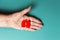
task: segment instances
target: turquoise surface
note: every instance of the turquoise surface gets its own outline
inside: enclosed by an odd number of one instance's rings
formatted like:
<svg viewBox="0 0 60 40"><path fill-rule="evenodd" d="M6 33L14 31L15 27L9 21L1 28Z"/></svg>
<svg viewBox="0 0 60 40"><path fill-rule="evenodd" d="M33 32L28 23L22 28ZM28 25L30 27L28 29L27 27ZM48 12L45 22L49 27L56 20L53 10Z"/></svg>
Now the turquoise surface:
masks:
<svg viewBox="0 0 60 40"><path fill-rule="evenodd" d="M0 0L0 9L10 11L14 11L22 9L26 7L32 3L32 0Z"/></svg>
<svg viewBox="0 0 60 40"><path fill-rule="evenodd" d="M1 2L3 7L4 9L4 7L9 10L13 10L26 7L31 4L34 4L34 8L32 5L32 11L31 9L30 14L37 16L39 18L41 18L44 24L43 28L41 30L37 30L36 32L22 31L17 30L9 28L0 28L0 40L60 40L60 0L32 0L34 1L30 0L5 0L7 1L3 0L4 2L3 3L1 1L3 1L1 0L0 0L0 6L1 4ZM20 4L20 5L19 6L19 4ZM0 7L1 9L1 6Z"/></svg>

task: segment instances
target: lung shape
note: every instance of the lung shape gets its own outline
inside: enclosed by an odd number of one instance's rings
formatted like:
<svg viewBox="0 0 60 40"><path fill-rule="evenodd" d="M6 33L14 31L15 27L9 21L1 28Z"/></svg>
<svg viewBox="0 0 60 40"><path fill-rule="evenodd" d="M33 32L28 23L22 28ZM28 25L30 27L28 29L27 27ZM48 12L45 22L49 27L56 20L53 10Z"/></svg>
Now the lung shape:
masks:
<svg viewBox="0 0 60 40"><path fill-rule="evenodd" d="M31 20L26 20L28 19L24 20L23 20L21 24L21 25L23 28L27 27L25 28L30 28L30 24L31 26L30 21Z"/></svg>

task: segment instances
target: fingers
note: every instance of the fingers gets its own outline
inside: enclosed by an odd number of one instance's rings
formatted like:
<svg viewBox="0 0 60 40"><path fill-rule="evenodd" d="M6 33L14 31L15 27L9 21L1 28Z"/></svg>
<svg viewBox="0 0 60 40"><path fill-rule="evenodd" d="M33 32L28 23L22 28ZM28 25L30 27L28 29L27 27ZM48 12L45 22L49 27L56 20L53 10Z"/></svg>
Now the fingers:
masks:
<svg viewBox="0 0 60 40"><path fill-rule="evenodd" d="M31 26L29 30L30 31L35 31L42 28L42 25L37 23L31 22Z"/></svg>
<svg viewBox="0 0 60 40"><path fill-rule="evenodd" d="M24 19L27 19L31 21L32 22L39 23L37 24L42 24L41 21L33 17L25 16L24 14Z"/></svg>
<svg viewBox="0 0 60 40"><path fill-rule="evenodd" d="M41 21L36 19L37 18L30 17L30 20L34 22L42 24L41 23Z"/></svg>
<svg viewBox="0 0 60 40"><path fill-rule="evenodd" d="M26 16L25 15L23 20L28 19L26 20L30 20L31 25L36 25L34 26L42 27L42 24L40 20L39 22L39 20L32 17Z"/></svg>
<svg viewBox="0 0 60 40"><path fill-rule="evenodd" d="M29 28L35 30L40 29L38 26L31 26L31 28Z"/></svg>
<svg viewBox="0 0 60 40"><path fill-rule="evenodd" d="M42 27L42 25L37 23L31 22L31 25L33 26L40 27L38 28Z"/></svg>

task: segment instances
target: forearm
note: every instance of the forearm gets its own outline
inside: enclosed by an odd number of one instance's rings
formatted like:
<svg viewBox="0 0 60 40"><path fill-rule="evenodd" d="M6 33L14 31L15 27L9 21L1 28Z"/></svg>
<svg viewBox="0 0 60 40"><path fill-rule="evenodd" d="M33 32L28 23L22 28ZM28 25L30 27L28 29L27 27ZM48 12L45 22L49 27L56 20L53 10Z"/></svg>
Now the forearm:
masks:
<svg viewBox="0 0 60 40"><path fill-rule="evenodd" d="M7 27L7 23L3 21L0 21L0 27Z"/></svg>
<svg viewBox="0 0 60 40"><path fill-rule="evenodd" d="M6 16L2 15L0 15L0 27L7 27L7 25Z"/></svg>

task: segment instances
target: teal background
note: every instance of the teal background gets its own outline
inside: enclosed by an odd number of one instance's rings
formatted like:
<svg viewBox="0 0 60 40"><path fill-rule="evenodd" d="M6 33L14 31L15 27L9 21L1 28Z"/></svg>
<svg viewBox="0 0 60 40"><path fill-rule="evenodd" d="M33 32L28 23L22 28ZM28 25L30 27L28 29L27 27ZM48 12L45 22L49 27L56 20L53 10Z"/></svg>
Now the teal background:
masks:
<svg viewBox="0 0 60 40"><path fill-rule="evenodd" d="M2 8L8 10L13 10L11 11L17 10L21 8L24 8L31 4L34 4L34 9L32 5L32 11L31 9L30 14L37 16L39 18L41 18L44 24L43 28L41 30L37 30L36 32L22 31L9 28L0 28L0 40L60 40L60 0L32 0L34 1L30 0L5 0L7 1L3 0L0 0L0 6L1 4L0 8Z"/></svg>

